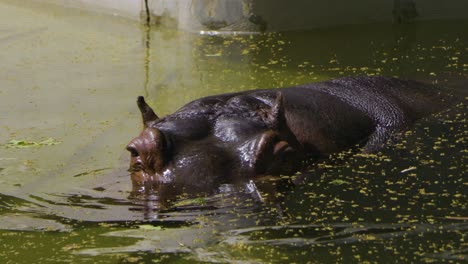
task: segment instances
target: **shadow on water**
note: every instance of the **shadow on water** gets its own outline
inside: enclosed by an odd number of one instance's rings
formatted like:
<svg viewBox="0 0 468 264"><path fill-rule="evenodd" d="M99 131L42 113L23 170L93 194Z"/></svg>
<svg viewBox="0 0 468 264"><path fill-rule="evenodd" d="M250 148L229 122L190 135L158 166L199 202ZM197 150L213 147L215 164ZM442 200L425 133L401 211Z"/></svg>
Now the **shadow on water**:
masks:
<svg viewBox="0 0 468 264"><path fill-rule="evenodd" d="M364 262L461 262L466 260L466 165L467 111L465 103L468 74L468 21L418 22L405 26L383 25L348 26L310 31L252 36L200 36L167 30L150 29L124 21L70 11L0 1L0 17L15 17L0 27L0 112L0 185L0 258L8 263L50 262L140 263L163 262L279 262L359 263ZM257 179L254 185L218 185L210 196L185 192L169 197L164 207L155 198L129 199L131 185L126 168L128 162L123 146L139 131L140 119L134 102L137 95L145 95L160 114L169 114L189 101L206 95L264 87L279 87L343 76L381 74L434 82L460 97L461 103L449 110L422 120L378 153L371 155L343 152L315 165L308 171L285 177ZM5 144L12 140L42 141L47 138L56 139L59 144L17 147Z"/></svg>

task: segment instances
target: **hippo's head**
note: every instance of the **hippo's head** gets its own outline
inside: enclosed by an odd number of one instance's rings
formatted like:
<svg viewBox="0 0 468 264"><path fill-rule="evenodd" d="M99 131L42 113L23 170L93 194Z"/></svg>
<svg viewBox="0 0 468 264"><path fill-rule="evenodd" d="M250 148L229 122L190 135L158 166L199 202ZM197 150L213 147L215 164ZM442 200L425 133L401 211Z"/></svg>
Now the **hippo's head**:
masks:
<svg viewBox="0 0 468 264"><path fill-rule="evenodd" d="M127 149L131 154L130 169L134 192L138 193L153 191L160 194L180 187L188 191L210 193L221 183L230 183L258 175L273 175L294 172L300 166L302 150L287 126L283 108L282 97L280 92L269 101L248 96L224 97L209 97L192 102L173 114L160 119L146 103L143 97L139 97L137 103L142 114L144 127L142 132L127 145Z"/></svg>

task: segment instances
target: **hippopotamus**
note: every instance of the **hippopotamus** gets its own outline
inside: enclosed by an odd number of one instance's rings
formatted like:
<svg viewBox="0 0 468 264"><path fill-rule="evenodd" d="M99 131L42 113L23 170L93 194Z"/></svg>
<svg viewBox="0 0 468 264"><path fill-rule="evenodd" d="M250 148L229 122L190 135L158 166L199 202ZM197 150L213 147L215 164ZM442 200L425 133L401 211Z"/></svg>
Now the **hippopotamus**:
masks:
<svg viewBox="0 0 468 264"><path fill-rule="evenodd" d="M194 100L170 115L159 117L140 95L136 101L141 112L144 127L140 135L130 141L126 148L131 154L130 169L134 192L152 191L156 193L167 191L163 186L181 186L187 190L205 192L221 184L243 181L264 175L290 175L304 168L304 164L309 164L337 152L355 147L365 152L374 152L380 149L391 136L405 129L417 119L441 110L448 100L438 89L431 85L415 81L380 76L374 77L359 76L343 78L285 88L262 89L216 95Z"/></svg>

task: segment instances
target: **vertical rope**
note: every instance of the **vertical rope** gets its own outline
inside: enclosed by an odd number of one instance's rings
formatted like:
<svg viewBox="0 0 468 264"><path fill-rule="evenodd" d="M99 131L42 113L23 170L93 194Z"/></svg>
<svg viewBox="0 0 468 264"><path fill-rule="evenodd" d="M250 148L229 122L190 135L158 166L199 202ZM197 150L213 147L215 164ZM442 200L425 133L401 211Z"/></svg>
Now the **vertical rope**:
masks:
<svg viewBox="0 0 468 264"><path fill-rule="evenodd" d="M145 6L146 18L146 25L149 26L151 21L150 16L150 11L149 7L148 0L143 1L145 2Z"/></svg>
<svg viewBox="0 0 468 264"><path fill-rule="evenodd" d="M145 81L144 86L145 96L147 97L149 96L150 74L150 70L151 48L151 24L150 26L151 20L150 11L148 1L150 0L145 0L145 5L146 19L144 27L144 31L145 53L144 63L145 77Z"/></svg>

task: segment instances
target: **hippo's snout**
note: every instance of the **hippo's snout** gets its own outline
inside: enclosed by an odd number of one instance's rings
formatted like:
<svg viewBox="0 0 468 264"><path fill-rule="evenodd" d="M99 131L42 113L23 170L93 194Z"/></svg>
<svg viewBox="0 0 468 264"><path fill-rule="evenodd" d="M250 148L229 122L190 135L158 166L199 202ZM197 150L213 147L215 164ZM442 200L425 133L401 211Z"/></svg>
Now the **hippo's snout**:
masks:
<svg viewBox="0 0 468 264"><path fill-rule="evenodd" d="M231 177L231 172L236 170L231 161L230 156L225 150L213 144L212 140L208 138L199 140L189 145L178 146L177 150L171 149L166 135L156 128L145 128L138 137L134 138L125 148L131 153L129 170L132 183L132 190L134 194L142 194L161 193L169 186L186 189L187 191L210 192L222 179L226 180Z"/></svg>

